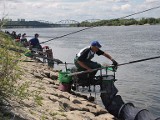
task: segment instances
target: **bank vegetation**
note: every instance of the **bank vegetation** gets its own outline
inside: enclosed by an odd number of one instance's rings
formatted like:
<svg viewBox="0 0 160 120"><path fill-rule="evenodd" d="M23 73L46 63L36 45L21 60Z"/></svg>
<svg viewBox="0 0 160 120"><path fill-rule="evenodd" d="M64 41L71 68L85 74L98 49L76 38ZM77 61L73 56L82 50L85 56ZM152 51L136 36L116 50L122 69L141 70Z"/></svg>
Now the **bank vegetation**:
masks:
<svg viewBox="0 0 160 120"><path fill-rule="evenodd" d="M148 24L149 25L153 25L160 24L160 18L143 18L139 20L137 20L133 18L129 19L116 19L106 20L102 20L95 22L83 21L85 22L80 23L80 25L78 26L84 27L99 26L120 26L124 25L122 26L137 25L144 25Z"/></svg>

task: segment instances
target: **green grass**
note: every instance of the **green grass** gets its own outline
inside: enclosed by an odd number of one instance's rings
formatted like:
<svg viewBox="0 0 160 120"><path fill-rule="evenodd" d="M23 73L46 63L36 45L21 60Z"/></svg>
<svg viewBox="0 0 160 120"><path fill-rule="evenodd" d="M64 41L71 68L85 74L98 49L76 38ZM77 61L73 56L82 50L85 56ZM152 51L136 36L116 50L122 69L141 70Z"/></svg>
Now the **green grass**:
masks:
<svg viewBox="0 0 160 120"><path fill-rule="evenodd" d="M42 106L43 104L42 99L43 101L43 97L39 95L35 95L34 98L36 104Z"/></svg>

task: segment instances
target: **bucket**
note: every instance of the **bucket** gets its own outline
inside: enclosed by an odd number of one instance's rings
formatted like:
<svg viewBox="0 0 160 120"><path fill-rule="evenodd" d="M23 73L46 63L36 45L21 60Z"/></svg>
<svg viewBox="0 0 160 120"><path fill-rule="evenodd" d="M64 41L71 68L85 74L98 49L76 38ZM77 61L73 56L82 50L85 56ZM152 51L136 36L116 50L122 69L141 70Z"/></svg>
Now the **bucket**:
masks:
<svg viewBox="0 0 160 120"><path fill-rule="evenodd" d="M72 79L72 77L67 75L69 74L68 70L67 72L64 72L60 71L58 75L58 80L62 83L71 83Z"/></svg>
<svg viewBox="0 0 160 120"><path fill-rule="evenodd" d="M60 83L59 87L57 88L60 90L64 92L70 92L71 90L71 84L65 83Z"/></svg>

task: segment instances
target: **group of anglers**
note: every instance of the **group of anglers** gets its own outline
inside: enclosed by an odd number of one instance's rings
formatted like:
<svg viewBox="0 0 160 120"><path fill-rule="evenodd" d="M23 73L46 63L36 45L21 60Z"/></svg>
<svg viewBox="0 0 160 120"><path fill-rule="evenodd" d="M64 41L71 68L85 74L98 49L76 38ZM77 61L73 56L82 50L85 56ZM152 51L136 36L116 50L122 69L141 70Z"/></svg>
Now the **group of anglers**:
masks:
<svg viewBox="0 0 160 120"><path fill-rule="evenodd" d="M28 41L26 37L27 37L25 32L24 34L23 32L22 36L21 33L17 34L16 34L15 30L14 32L13 30L11 34L9 31L5 31L5 33L6 33L12 37L16 42L20 42L23 47L29 47L30 50L32 50L32 48L36 48L40 51L42 51L43 48L42 47L40 44L38 37L39 37L39 34L36 33L33 38Z"/></svg>
<svg viewBox="0 0 160 120"><path fill-rule="evenodd" d="M137 109L133 104L128 103L124 103L121 97L120 96L115 94L111 100L110 96L106 97L108 93L107 94L103 93L102 92L101 97L102 101L106 109L111 113L117 117L120 118L124 119L127 118L129 118L125 120L133 120L131 119L138 120L151 120L152 116L149 113L149 111L144 109L142 110ZM99 63L92 61L92 59L96 53L99 57L101 55L112 61L112 62L114 66L118 66L118 62L116 62L111 55L106 52L102 51L100 48L102 47L100 43L97 41L92 41L89 46L82 49L76 55L74 60L75 66L76 66L78 71L87 71L88 73L88 77L90 77L86 79L91 80L95 81L94 80L94 76L95 77L97 71L94 71L94 69L99 68L102 66ZM5 32L8 34L12 37L17 41L21 42L24 47L30 46L29 47L30 49L35 48L36 48L41 51L42 50L43 52L43 49L39 42L39 38L38 40L39 34L36 33L33 38L28 41L27 41L26 37L26 33L22 34L22 37L20 34L16 35L16 33L14 31L10 34L9 32ZM158 118L154 120L160 120L160 118Z"/></svg>
<svg viewBox="0 0 160 120"><path fill-rule="evenodd" d="M93 68L94 69L101 67L99 66L101 65L96 62L91 61L91 60L94 56L96 53L98 56L102 55L109 59L114 63L112 64L117 66L119 64L112 58L114 57L110 57L112 56L108 54L108 53L101 50L99 49L102 47L98 41L92 41L90 45L89 46L84 48L77 54L76 53L75 60L74 59L75 63L75 64L77 68L81 71L84 70L88 70L86 71L91 72ZM14 31L11 33L7 32L9 31L4 31L8 34L14 39L16 39L16 41L18 41L25 47L29 46L30 49L35 48L36 48L40 51L42 51L43 48L42 47L40 44L38 37L39 37L39 34L36 33L33 38L28 41L27 42L26 33L22 34L23 35L19 34L17 35L15 31Z"/></svg>
<svg viewBox="0 0 160 120"><path fill-rule="evenodd" d="M92 70L98 68L102 67L101 66L100 64L91 60L94 56L96 53L98 56L102 55L104 56L113 62L113 65L117 66L118 64L113 58L113 57L106 52L102 51L100 48L102 47L100 43L97 41L92 41L90 45L89 46L84 48L80 50L80 52L76 54L74 61L76 68L77 66L78 71L83 71L87 70L89 73L91 78L90 79L94 78L94 77L96 73L96 71L93 72ZM27 41L26 37L26 33L22 34L22 37L21 34L16 35L16 32L14 31L10 34L7 30L6 33L10 35L14 40L15 38L17 42L18 41L25 47L29 46L30 50L32 50L34 48L39 49L37 50L41 51L43 50L42 46L41 46L38 38L39 36L40 35L36 33L33 38L28 41Z"/></svg>
<svg viewBox="0 0 160 120"><path fill-rule="evenodd" d="M43 59L43 62L47 62L48 64L48 66L52 67L54 66L54 62L61 63L63 62L57 59L56 60L55 58L53 62L53 57L52 49L49 48L49 46L44 46L42 47L40 43L38 37L39 39L39 35L37 32L32 39L28 40L27 39L26 33L23 33L21 37L21 34L18 34L18 36L14 30L12 33L10 33L7 31L5 31L5 33L11 36L15 41L16 42L20 43L20 45L24 47L29 49L30 50L26 52L25 55L25 56L32 57L38 57Z"/></svg>

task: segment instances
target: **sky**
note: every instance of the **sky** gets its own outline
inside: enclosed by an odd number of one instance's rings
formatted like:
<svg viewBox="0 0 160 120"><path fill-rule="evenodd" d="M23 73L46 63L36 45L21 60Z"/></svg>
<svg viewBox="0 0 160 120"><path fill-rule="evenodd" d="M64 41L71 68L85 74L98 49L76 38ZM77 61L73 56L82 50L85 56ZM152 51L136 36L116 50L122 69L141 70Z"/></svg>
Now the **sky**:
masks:
<svg viewBox="0 0 160 120"><path fill-rule="evenodd" d="M71 20L75 20L79 22L80 22L91 19L101 19L99 20L107 19L111 19L123 17L131 14L137 12L152 8L153 7L160 6L160 0L0 0L0 19L5 16L10 19L14 20L21 19L25 19L26 21L33 20L40 20L49 21L54 23L63 20L67 20L67 19ZM159 9L148 11L150 12L143 13L138 15L132 16L129 18L134 18L151 17L160 18L160 8L157 8Z"/></svg>

